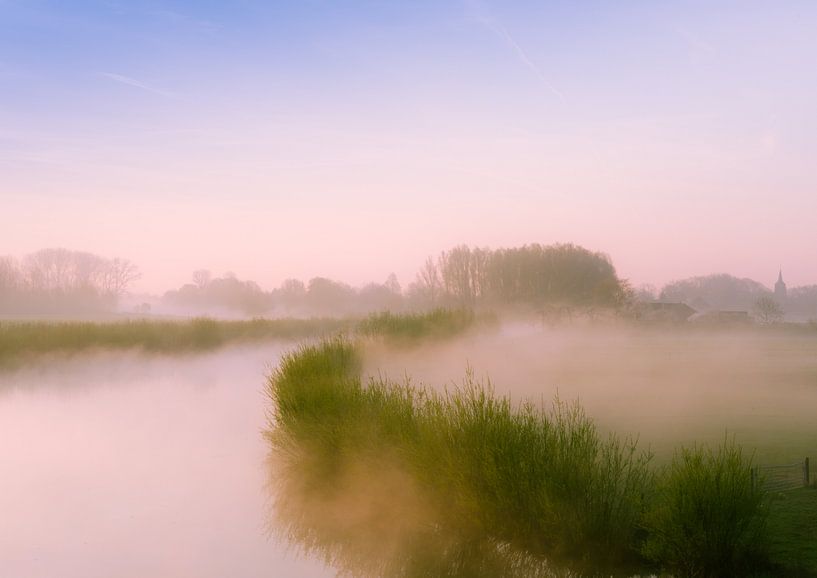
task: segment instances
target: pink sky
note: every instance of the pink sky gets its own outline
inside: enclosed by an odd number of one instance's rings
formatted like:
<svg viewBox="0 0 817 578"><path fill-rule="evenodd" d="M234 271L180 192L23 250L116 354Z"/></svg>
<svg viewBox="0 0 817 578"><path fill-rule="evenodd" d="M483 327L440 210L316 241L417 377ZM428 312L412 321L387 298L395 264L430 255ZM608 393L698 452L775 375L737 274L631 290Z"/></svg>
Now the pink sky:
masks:
<svg viewBox="0 0 817 578"><path fill-rule="evenodd" d="M219 14L194 4L177 13L66 12L56 4L38 9L0 4L0 55L0 163L0 254L20 255L54 245L131 259L142 269L138 291L160 292L188 281L193 270L231 271L270 289L289 277L327 276L358 285L396 273L405 287L426 257L460 243L493 247L568 241L610 254L621 276L638 285L724 271L772 285L780 265L790 286L816 283L817 145L817 78L813 73L817 8L810 3L636 6L600 3L595 8L458 2L450 4L378 5L333 12L293 6L278 12L261 4Z"/></svg>

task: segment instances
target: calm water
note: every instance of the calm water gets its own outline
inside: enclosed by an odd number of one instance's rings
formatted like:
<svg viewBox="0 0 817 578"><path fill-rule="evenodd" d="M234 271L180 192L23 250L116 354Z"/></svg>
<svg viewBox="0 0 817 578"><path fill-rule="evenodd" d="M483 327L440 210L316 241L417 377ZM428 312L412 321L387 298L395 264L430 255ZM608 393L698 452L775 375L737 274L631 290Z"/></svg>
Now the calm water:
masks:
<svg viewBox="0 0 817 578"><path fill-rule="evenodd" d="M252 577L313 577L334 575L318 563L301 557L267 534L266 447L261 435L265 422L264 376L270 363L274 364L287 346L281 345L178 358L102 354L46 363L11 374L0 374L0 574L3 578Z"/></svg>

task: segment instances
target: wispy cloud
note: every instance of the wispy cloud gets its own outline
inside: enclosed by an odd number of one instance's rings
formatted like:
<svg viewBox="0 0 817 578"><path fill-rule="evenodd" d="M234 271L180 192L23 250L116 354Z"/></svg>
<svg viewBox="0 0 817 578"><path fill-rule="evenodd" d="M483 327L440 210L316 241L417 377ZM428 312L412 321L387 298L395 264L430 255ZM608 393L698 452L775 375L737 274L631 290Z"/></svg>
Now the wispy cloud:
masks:
<svg viewBox="0 0 817 578"><path fill-rule="evenodd" d="M168 98L175 98L176 96L171 93L154 87L144 83L136 79L126 76L114 73L106 72L102 72L102 76L119 83L135 87L146 91L155 94Z"/></svg>
<svg viewBox="0 0 817 578"><path fill-rule="evenodd" d="M537 77L547 89L563 101L565 97L563 93L555 87L522 47L510 33L506 27L501 24L496 18L492 16L486 6L477 0L466 0L465 4L472 14L476 21L502 40L514 53L517 59Z"/></svg>
<svg viewBox="0 0 817 578"><path fill-rule="evenodd" d="M197 28L207 33L216 33L224 27L220 24L207 20L193 18L178 11L165 9L154 9L152 10L147 10L146 14L158 19L176 24L189 25Z"/></svg>
<svg viewBox="0 0 817 578"><path fill-rule="evenodd" d="M691 49L711 55L715 52L713 45L685 28L678 26L674 29L677 33L686 43Z"/></svg>

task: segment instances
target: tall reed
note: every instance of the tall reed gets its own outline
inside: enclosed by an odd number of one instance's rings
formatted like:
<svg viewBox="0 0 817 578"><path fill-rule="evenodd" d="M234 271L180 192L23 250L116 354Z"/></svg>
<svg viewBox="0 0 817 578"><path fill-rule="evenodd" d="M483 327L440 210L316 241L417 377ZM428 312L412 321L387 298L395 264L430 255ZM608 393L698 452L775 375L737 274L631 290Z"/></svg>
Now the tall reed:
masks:
<svg viewBox="0 0 817 578"><path fill-rule="evenodd" d="M677 576L712 578L724 576L750 576L764 569L768 559L768 539L766 523L769 506L761 483L754 483L750 474L751 461L733 439L728 438L716 449L699 446L681 448L672 461L660 474L652 507L645 517L645 527L648 533L643 549L645 556Z"/></svg>
<svg viewBox="0 0 817 578"><path fill-rule="evenodd" d="M170 353L207 350L227 344L277 339L294 339L327 334L350 328L353 322L346 320L322 319L258 319L242 321L223 321L204 318L183 321L135 320L102 323L96 322L0 322L0 367L20 363L23 359L47 353L74 353L92 349L140 349L152 352Z"/></svg>
<svg viewBox="0 0 817 578"><path fill-rule="evenodd" d="M550 409L527 404L515 408L508 398L494 396L490 386L468 376L462 386L443 394L377 379L363 386L359 376L359 352L355 344L342 338L303 347L286 357L268 382L274 409L268 434L275 450L281 490L278 512L285 533L309 550L344 568L373 575L419 576L429 575L474 576L547 575L555 571L631 573L640 560L637 545L645 492L650 483L649 455L638 451L634 442L601 435L579 407L556 400ZM382 522L385 511L398 518L391 526Z"/></svg>

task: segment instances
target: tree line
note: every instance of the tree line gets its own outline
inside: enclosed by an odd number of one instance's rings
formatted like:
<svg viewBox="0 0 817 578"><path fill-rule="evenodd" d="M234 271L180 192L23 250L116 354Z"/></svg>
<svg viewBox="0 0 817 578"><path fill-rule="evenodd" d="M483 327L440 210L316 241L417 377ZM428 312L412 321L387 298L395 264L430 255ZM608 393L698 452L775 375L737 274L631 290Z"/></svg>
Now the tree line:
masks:
<svg viewBox="0 0 817 578"><path fill-rule="evenodd" d="M242 281L230 274L215 279L207 270L194 271L193 282L165 294L162 300L165 304L192 312L223 309L250 315L270 314L321 315L365 314L374 311L413 311L442 307L483 307L524 306L538 308L553 305L576 308L614 308L624 304L630 295L626 283L619 279L610 260L606 255L568 244L546 246L534 244L515 248L495 250L461 245L427 259L405 292L393 273L382 283L371 283L359 288L324 277L317 277L306 282L290 278L268 293L251 281Z"/></svg>
<svg viewBox="0 0 817 578"><path fill-rule="evenodd" d="M659 290L649 285L639 287L634 293L635 300L643 302L659 301L666 302L684 302L700 312L715 311L746 311L752 313L761 320L771 318L775 319L782 318L784 312L789 317L804 319L817 319L817 285L812 285L790 288L784 298L779 297L767 286L754 280L721 273L684 279L669 283Z"/></svg>
<svg viewBox="0 0 817 578"><path fill-rule="evenodd" d="M595 308L614 308L626 303L629 295L626 283L619 279L608 256L569 244L544 245L533 244L520 247L493 249L460 245L427 259L405 291L393 273L381 283L370 283L358 288L324 277L315 277L306 282L290 278L268 292L252 280L241 280L231 273L218 277L203 269L194 272L190 283L165 293L157 304L162 311L197 315L220 313L251 316L270 315L334 316L364 314L375 311L415 311L439 307L498 308L505 306ZM107 259L90 253L63 249L44 249L17 261L9 257L0 258L0 313L76 313L113 310L139 273L133 264L121 258Z"/></svg>
<svg viewBox="0 0 817 578"><path fill-rule="evenodd" d="M533 244L508 249L471 248L463 244L441 253L436 259L429 257L409 289L409 294L417 301L432 305L487 306L520 305L539 307L550 305L615 308L625 303L629 294L627 284L618 277L612 263L607 255L570 244L541 245Z"/></svg>
<svg viewBox="0 0 817 578"><path fill-rule="evenodd" d="M113 309L130 284L140 276L136 266L126 259L115 258L109 259L91 253L60 248L47 248L25 256L20 261L8 256L0 258L0 313L88 313Z"/></svg>
<svg viewBox="0 0 817 578"><path fill-rule="evenodd" d="M406 308L407 304L396 276L391 273L384 283L370 283L360 288L355 288L345 283L322 277L316 277L306 282L296 279L287 279L279 287L266 292L254 281L242 281L230 272L221 277L214 277L207 269L193 272L193 281L176 290L167 291L162 298L162 304L174 311L187 314L218 313L248 315L323 316L356 315L385 310L398 311Z"/></svg>

